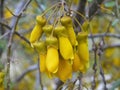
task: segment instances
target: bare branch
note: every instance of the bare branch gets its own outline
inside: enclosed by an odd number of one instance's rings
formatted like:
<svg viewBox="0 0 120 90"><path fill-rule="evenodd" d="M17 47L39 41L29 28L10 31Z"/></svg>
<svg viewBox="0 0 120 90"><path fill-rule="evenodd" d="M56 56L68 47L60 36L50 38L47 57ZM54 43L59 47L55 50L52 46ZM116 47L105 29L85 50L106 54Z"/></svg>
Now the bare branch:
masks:
<svg viewBox="0 0 120 90"><path fill-rule="evenodd" d="M23 36L17 32L15 30L15 34L21 38L23 40L30 45L29 39L28 41L24 36Z"/></svg>
<svg viewBox="0 0 120 90"><path fill-rule="evenodd" d="M3 22L0 21L0 24L4 26L8 29L11 30L12 28Z"/></svg>
<svg viewBox="0 0 120 90"><path fill-rule="evenodd" d="M14 33L23 40L27 43L30 44L29 40L26 39L26 38L16 31ZM9 30L13 29L12 28L6 24L2 22L0 22L0 24L4 26Z"/></svg>
<svg viewBox="0 0 120 90"><path fill-rule="evenodd" d="M102 33L100 34L93 34L92 37L90 33L88 36L88 38L92 38L93 36L93 38L106 37L112 37L120 39L120 35L118 34L106 33Z"/></svg>
<svg viewBox="0 0 120 90"><path fill-rule="evenodd" d="M113 44L111 45L106 45L101 49L105 50L109 48L114 48L119 47L120 49L120 44Z"/></svg>
<svg viewBox="0 0 120 90"><path fill-rule="evenodd" d="M14 82L14 83L18 83L19 82L23 79L25 75L33 71L38 69L38 64L34 64L36 65L33 65L29 67L17 78Z"/></svg>
<svg viewBox="0 0 120 90"><path fill-rule="evenodd" d="M10 31L5 33L1 36L0 35L0 39L4 38L6 36L10 33Z"/></svg>

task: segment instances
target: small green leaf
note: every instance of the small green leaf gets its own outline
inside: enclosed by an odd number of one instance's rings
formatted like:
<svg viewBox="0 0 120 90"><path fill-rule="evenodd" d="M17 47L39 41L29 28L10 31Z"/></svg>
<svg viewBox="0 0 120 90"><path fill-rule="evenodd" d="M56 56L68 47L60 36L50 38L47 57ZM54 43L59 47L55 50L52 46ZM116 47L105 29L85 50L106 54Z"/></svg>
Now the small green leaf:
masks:
<svg viewBox="0 0 120 90"><path fill-rule="evenodd" d="M105 3L105 7L111 7L115 6L115 1L110 1Z"/></svg>

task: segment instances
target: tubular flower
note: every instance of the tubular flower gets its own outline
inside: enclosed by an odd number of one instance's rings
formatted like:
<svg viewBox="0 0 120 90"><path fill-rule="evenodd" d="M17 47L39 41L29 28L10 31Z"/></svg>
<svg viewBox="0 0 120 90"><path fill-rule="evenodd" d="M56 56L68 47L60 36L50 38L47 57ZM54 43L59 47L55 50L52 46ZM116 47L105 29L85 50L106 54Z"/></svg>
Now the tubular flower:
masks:
<svg viewBox="0 0 120 90"><path fill-rule="evenodd" d="M53 37L48 37L46 40L47 45L48 43L47 51L46 64L46 65L48 72L55 73L57 72L59 63L59 59L58 48L57 47L59 46L55 46L58 44L55 44L59 42L57 42L57 38Z"/></svg>
<svg viewBox="0 0 120 90"><path fill-rule="evenodd" d="M30 38L30 43L34 43L34 42L38 41L41 36L43 31L42 32L42 28L45 24L46 23L46 19L41 16L37 16L36 19L37 22L31 33Z"/></svg>
<svg viewBox="0 0 120 90"><path fill-rule="evenodd" d="M83 32L79 32L78 35L77 40L78 38L78 54L81 60L88 62L89 60L89 52L87 38L87 33Z"/></svg>
<svg viewBox="0 0 120 90"><path fill-rule="evenodd" d="M72 45L75 46L77 45L76 35L73 28L72 21L71 17L69 16L65 16L61 18L61 22L64 27L65 25L66 30L67 28L68 37Z"/></svg>
<svg viewBox="0 0 120 90"><path fill-rule="evenodd" d="M57 34L59 41L59 47L60 53L65 60L72 59L74 59L73 49L71 44L69 40L64 33L65 29L65 27L63 26L56 26L55 29L55 33Z"/></svg>
<svg viewBox="0 0 120 90"><path fill-rule="evenodd" d="M60 52L64 59L66 60L70 59L74 59L73 49L71 44L68 38L64 37L59 37L59 44Z"/></svg>
<svg viewBox="0 0 120 90"><path fill-rule="evenodd" d="M59 66L58 70L56 74L58 76L60 80L64 82L68 79L71 79L72 75L72 67L70 63L69 64L68 60L64 60L63 58L60 58L59 62ZM63 65L64 65L64 66L63 67Z"/></svg>

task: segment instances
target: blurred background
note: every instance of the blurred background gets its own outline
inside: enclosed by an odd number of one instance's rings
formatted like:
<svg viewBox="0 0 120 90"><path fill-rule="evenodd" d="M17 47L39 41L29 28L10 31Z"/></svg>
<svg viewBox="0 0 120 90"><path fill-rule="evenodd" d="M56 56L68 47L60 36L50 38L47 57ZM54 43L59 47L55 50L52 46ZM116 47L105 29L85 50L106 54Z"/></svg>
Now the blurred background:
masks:
<svg viewBox="0 0 120 90"><path fill-rule="evenodd" d="M38 61L38 54L31 47L29 43L29 40L30 34L36 22L35 19L36 16L42 14L45 10L49 8L54 4L60 2L60 0L8 0L0 0L0 72L4 72L6 73L8 61L7 61L9 56L10 62L10 77L11 81L10 86L11 90L42 90L41 87L39 79L39 74L37 65ZM89 19L90 29L88 39L88 43L90 54L90 67L86 73L82 75L82 82L81 86L84 88L80 90L91 90L94 83L96 87L93 90L105 90L105 86L110 90L120 90L120 0L64 0L67 4L71 6L72 9L83 14L85 18ZM57 78L49 79L46 74L41 73L40 75L41 77L41 81L43 86L43 90L55 90L56 88L57 87L62 85L64 90L67 88L66 90L71 90L73 89L69 89L74 86L73 90L79 90L75 88L79 86L79 78L78 80L79 73L73 73L73 78L67 82L63 85L62 84ZM17 18L18 22L15 28L16 28L11 45L11 49L9 54L8 54L10 35L10 31L15 25L15 21ZM78 20L81 24L83 28L88 28L85 20L79 16L77 16L73 11L73 14ZM29 1L30 1L29 5L22 11L23 6L28 2ZM22 13L21 17L18 19L19 14L20 10ZM80 29L79 25L75 24L78 30ZM50 12L46 14L47 18L51 12ZM6 84L6 80L4 80L4 85ZM75 79L77 81L74 83Z"/></svg>

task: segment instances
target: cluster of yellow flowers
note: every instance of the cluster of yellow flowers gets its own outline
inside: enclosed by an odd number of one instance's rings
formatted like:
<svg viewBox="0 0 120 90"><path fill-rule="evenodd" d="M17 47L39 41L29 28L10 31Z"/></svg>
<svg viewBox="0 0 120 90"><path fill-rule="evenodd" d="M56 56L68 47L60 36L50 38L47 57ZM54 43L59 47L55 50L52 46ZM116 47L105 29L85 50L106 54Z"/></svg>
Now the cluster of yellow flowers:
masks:
<svg viewBox="0 0 120 90"><path fill-rule="evenodd" d="M46 24L47 20L44 16L40 15L36 17L36 24L31 33L30 40L31 46L36 49L39 53L40 59L40 71L47 74L50 77L56 76L57 77L62 81L64 82L72 77L72 72L76 72L79 71L83 73L88 69L89 65L89 54L87 38L87 33L85 32L79 32L76 36L76 34L74 31L74 29L71 17L66 15L62 16L56 25L52 25L47 23Z"/></svg>

